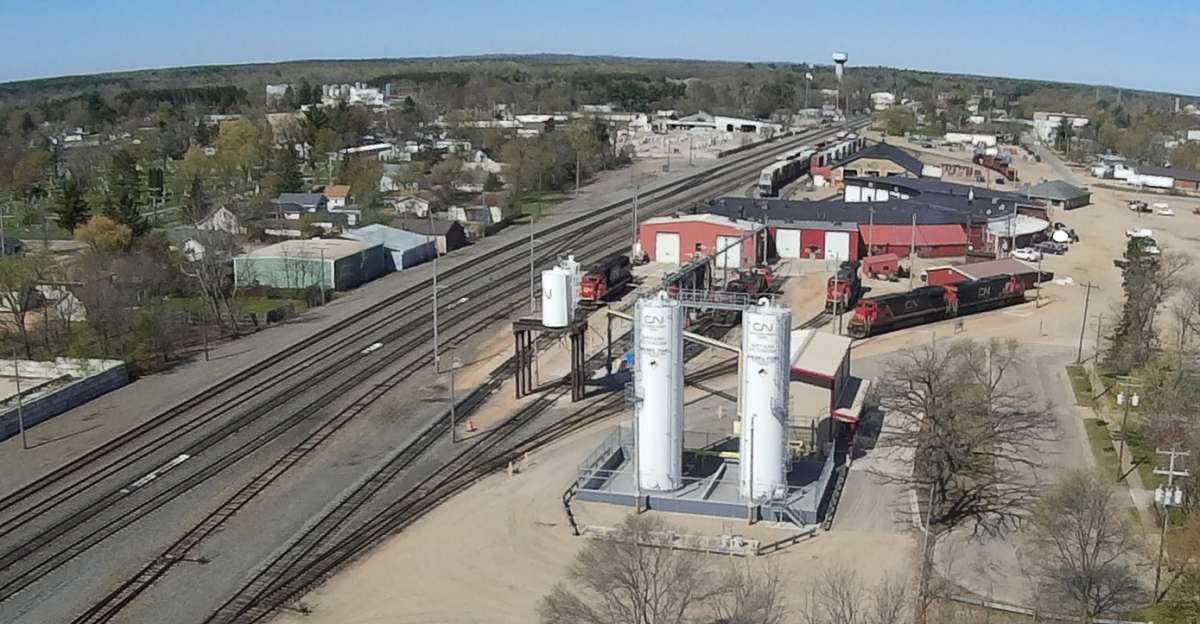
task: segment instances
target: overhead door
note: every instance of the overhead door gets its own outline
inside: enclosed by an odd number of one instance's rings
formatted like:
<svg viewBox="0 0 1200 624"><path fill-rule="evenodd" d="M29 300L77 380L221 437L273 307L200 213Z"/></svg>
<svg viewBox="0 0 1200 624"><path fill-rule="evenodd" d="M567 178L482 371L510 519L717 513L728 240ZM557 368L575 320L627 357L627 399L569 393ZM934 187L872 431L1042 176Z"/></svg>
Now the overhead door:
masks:
<svg viewBox="0 0 1200 624"><path fill-rule="evenodd" d="M825 232L825 245L824 258L829 259L846 260L850 259L850 232Z"/></svg>
<svg viewBox="0 0 1200 624"><path fill-rule="evenodd" d="M741 264L741 238L734 236L717 236L717 249L720 253L718 257L718 268L731 269L740 268Z"/></svg>
<svg viewBox="0 0 1200 624"><path fill-rule="evenodd" d="M680 264L680 236L678 233L666 232L657 232L655 238L655 262Z"/></svg>
<svg viewBox="0 0 1200 624"><path fill-rule="evenodd" d="M776 230L776 248L778 255L782 258L799 258L801 255L801 231L796 229L783 229L781 228Z"/></svg>

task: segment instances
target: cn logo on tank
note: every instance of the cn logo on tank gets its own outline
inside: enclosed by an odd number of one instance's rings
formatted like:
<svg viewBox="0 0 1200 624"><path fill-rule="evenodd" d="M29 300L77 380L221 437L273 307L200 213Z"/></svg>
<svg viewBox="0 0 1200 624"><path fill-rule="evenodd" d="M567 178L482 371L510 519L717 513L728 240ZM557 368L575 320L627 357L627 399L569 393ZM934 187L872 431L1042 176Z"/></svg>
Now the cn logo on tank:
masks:
<svg viewBox="0 0 1200 624"><path fill-rule="evenodd" d="M751 330L758 332L775 332L776 324L772 322L755 321L751 323Z"/></svg>
<svg viewBox="0 0 1200 624"><path fill-rule="evenodd" d="M651 326L666 326L666 320L665 316L647 314L642 317L642 323Z"/></svg>

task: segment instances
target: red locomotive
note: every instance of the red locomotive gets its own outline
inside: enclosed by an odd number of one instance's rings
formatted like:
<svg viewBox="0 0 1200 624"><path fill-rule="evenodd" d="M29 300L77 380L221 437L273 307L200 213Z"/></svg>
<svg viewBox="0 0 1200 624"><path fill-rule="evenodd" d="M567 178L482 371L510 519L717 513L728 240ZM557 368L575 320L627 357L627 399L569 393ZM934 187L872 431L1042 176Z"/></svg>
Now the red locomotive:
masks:
<svg viewBox="0 0 1200 624"><path fill-rule="evenodd" d="M999 275L945 286L924 286L908 292L883 295L864 299L859 302L848 325L848 332L852 337L861 338L886 332L903 327L921 324L1024 302L1025 286L1012 275Z"/></svg>
<svg viewBox="0 0 1200 624"><path fill-rule="evenodd" d="M623 286L631 281L633 276L630 259L626 255L622 254L609 257L595 264L582 278L580 288L580 296L583 301L595 303L606 301Z"/></svg>
<svg viewBox="0 0 1200 624"><path fill-rule="evenodd" d="M776 278L770 267L764 266L757 266L749 270L739 271L735 277L728 282L723 290L724 293L744 295L751 300L776 288ZM713 319L714 324L721 326L731 326L740 321L740 311L722 308L714 310ZM741 298L730 296L731 300Z"/></svg>
<svg viewBox="0 0 1200 624"><path fill-rule="evenodd" d="M862 294L862 285L859 273L859 263L855 261L844 261L839 266L835 275L830 277L827 283L826 302L826 311L844 312L851 308Z"/></svg>

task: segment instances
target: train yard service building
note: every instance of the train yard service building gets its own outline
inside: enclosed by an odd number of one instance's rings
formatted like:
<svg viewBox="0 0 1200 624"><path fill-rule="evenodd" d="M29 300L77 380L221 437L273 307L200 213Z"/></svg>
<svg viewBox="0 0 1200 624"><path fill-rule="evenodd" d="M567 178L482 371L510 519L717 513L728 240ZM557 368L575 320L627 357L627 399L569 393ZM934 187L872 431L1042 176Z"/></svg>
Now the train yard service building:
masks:
<svg viewBox="0 0 1200 624"><path fill-rule="evenodd" d="M268 246L234 258L235 285L239 287L257 285L279 288L302 289L314 286L337 290L346 290L377 278L386 273L386 261L384 247L378 242L331 239L313 239L309 240L290 240Z"/></svg>
<svg viewBox="0 0 1200 624"><path fill-rule="evenodd" d="M685 264L696 255L710 255L718 253L717 268L750 268L762 259L763 240L765 229L762 224L743 219L726 217L713 214L697 214L692 215L650 218L642 222L639 227L639 240L643 251L651 261L672 264Z"/></svg>

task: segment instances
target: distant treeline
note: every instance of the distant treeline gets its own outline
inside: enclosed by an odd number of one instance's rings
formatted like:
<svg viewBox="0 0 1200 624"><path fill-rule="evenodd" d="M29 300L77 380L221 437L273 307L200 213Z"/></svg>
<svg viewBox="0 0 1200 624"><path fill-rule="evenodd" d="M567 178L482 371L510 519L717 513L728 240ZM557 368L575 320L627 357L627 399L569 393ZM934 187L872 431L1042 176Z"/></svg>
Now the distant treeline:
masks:
<svg viewBox="0 0 1200 624"><path fill-rule="evenodd" d="M247 92L239 87L227 86L207 86L184 88L147 89L126 91L117 95L116 100L119 106L128 109L133 107L138 101L149 108L157 107L160 103L168 103L179 109L194 105L220 113L229 113L236 107L248 104Z"/></svg>

